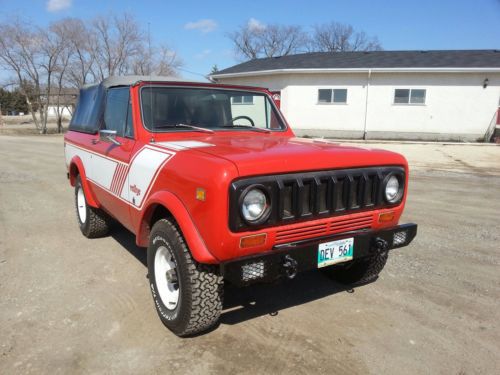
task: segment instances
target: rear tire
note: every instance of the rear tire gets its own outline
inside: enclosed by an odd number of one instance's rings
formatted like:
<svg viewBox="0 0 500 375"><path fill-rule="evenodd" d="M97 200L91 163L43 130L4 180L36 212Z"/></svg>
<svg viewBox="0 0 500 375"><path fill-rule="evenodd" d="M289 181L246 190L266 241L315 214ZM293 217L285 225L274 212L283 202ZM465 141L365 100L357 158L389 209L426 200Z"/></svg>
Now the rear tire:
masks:
<svg viewBox="0 0 500 375"><path fill-rule="evenodd" d="M166 219L161 219L154 224L151 232L149 246L147 252L148 275L153 298L158 315L165 326L178 336L190 336L208 330L217 324L222 310L223 292L223 281L215 267L198 263L193 259L181 233L173 221Z"/></svg>
<svg viewBox="0 0 500 375"><path fill-rule="evenodd" d="M109 218L102 210L89 206L83 188L80 176L77 176L75 186L75 202L76 214L80 229L83 235L88 238L95 238L102 237L108 234L109 230Z"/></svg>
<svg viewBox="0 0 500 375"><path fill-rule="evenodd" d="M388 258L388 251L369 257L360 259L344 264L331 267L325 271L332 279L340 283L348 285L353 284L364 284L376 280L379 274L383 270Z"/></svg>

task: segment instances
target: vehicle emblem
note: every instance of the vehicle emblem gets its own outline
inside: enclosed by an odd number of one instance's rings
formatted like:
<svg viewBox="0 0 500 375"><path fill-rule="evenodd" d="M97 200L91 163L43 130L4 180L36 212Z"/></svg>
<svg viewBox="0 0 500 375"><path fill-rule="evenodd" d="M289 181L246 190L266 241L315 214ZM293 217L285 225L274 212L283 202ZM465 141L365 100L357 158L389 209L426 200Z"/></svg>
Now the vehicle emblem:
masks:
<svg viewBox="0 0 500 375"><path fill-rule="evenodd" d="M134 185L130 185L130 189L132 192L138 196L140 195L141 191L135 184Z"/></svg>

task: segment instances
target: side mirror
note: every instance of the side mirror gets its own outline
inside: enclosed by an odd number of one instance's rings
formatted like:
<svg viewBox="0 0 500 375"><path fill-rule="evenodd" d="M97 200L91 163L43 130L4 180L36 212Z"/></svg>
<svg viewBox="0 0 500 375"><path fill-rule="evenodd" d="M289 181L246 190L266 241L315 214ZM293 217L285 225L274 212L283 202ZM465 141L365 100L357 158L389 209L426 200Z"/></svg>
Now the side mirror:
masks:
<svg viewBox="0 0 500 375"><path fill-rule="evenodd" d="M100 141L107 142L111 143L115 145L120 146L121 144L120 142L116 140L117 131L115 130L100 130L99 133L99 137Z"/></svg>

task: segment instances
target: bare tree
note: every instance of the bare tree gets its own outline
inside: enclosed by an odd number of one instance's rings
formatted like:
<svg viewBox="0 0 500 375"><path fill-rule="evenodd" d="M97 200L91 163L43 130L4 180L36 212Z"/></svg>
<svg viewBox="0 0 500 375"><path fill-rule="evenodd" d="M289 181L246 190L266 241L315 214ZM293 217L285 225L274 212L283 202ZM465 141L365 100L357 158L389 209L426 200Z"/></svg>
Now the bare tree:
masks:
<svg viewBox="0 0 500 375"><path fill-rule="evenodd" d="M23 23L19 20L15 20L9 24L0 25L0 57L3 67L12 72L16 78L16 82L25 98L26 102L36 128L44 133L43 114L43 106L41 102L41 76L39 63L41 54L39 49L40 43L40 38L30 25ZM41 116L38 118L34 108L38 108ZM28 85L32 92L30 96L27 89ZM35 98L35 104L31 99Z"/></svg>
<svg viewBox="0 0 500 375"><path fill-rule="evenodd" d="M233 43L236 53L243 59L254 59L262 57L268 57L283 56L300 52L306 49L308 39L306 34L300 26L290 25L279 25L275 24L269 25L259 25L258 27L250 22L242 26L237 30L227 35Z"/></svg>
<svg viewBox="0 0 500 375"><path fill-rule="evenodd" d="M144 45L141 49L140 53L131 61L131 69L134 74L143 75L150 75L173 76L177 76L177 69L181 67L183 63L176 52L165 45L161 45L158 47L152 47L150 48Z"/></svg>
<svg viewBox="0 0 500 375"><path fill-rule="evenodd" d="M93 81L92 70L94 63L95 54L92 50L94 36L89 27L80 19L68 18L59 22L59 28L64 31L65 36L70 44L68 48L73 51L69 63L66 80L69 85L79 88L87 83L91 80Z"/></svg>
<svg viewBox="0 0 500 375"><path fill-rule="evenodd" d="M66 48L67 42L64 34L58 31L56 23L47 29L38 29L37 36L39 46L40 56L39 66L41 71L38 79L43 79L43 84L44 88L40 92L40 114L42 126L41 131L44 135L47 131L48 111L53 93L54 80L58 70L59 72L59 79L56 79L60 87L62 86L63 74L68 62L64 61L64 68L60 62L63 52ZM39 88L42 88L41 83ZM64 56L68 59L70 57ZM34 82L38 85L38 82Z"/></svg>
<svg viewBox="0 0 500 375"><path fill-rule="evenodd" d="M108 76L134 73L162 75L175 75L182 62L175 51L163 45L149 47L144 33L135 19L131 15L124 14L120 16L99 17L90 22L70 18L61 20L52 24L47 28L36 28L26 22L15 20L0 24L0 65L8 70L13 76L17 86L24 97L36 128L42 133L47 133L47 126L49 106L55 104L58 130L62 132L62 112L68 103L66 90L69 86L80 87L85 84L102 80Z"/></svg>
<svg viewBox="0 0 500 375"><path fill-rule="evenodd" d="M382 48L380 43L376 37L370 38L363 32L357 32L351 25L332 22L331 23L315 26L314 31L311 37L311 41L310 50L321 52L334 52L357 51L366 51L381 50Z"/></svg>
<svg viewBox="0 0 500 375"><path fill-rule="evenodd" d="M131 70L132 60L138 56L144 50L145 38L138 25L137 21L125 13L123 16L105 17L98 17L92 22L93 36L91 39L92 43L92 50L94 53L94 63L92 71L96 80L101 80L109 76L116 75L123 75Z"/></svg>
<svg viewBox="0 0 500 375"><path fill-rule="evenodd" d="M56 106L55 110L56 114L58 132L62 133L62 116L65 109L70 110L68 103L67 93L65 93L65 89L68 85L67 75L71 66L71 61L75 53L74 44L72 40L73 35L72 31L73 21L64 19L54 23L50 27L50 31L53 33L56 44L60 46L60 52L57 66L53 73L56 87L56 98L55 102ZM64 98L63 102L60 100Z"/></svg>

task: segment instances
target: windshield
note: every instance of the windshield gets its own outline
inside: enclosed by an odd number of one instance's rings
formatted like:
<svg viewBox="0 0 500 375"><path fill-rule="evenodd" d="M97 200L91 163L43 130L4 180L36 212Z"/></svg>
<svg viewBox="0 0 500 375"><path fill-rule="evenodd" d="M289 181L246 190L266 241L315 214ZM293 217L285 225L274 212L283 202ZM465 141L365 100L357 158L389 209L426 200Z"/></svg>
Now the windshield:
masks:
<svg viewBox="0 0 500 375"><path fill-rule="evenodd" d="M157 132L172 131L186 131L193 127L215 130L232 129L252 129L261 131L265 129L269 131L286 129L267 95L250 91L240 91L220 89L190 88L178 88L151 86L142 88L141 93L142 114L145 127L149 130Z"/></svg>

